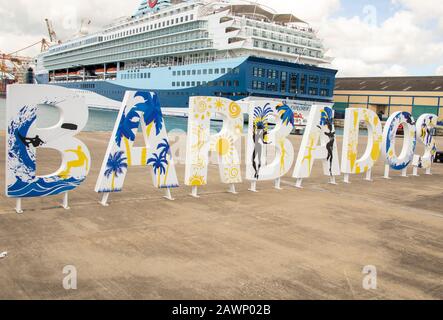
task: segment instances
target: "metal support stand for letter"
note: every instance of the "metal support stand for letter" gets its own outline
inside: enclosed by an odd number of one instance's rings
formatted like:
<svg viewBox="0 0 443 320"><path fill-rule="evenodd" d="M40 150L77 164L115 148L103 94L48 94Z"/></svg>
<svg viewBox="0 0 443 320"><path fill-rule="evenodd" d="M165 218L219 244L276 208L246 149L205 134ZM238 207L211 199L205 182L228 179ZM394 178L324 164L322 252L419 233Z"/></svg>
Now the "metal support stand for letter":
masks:
<svg viewBox="0 0 443 320"><path fill-rule="evenodd" d="M281 178L279 178L275 180L275 189L280 190L282 190L281 185Z"/></svg>
<svg viewBox="0 0 443 320"><path fill-rule="evenodd" d="M228 192L232 194L238 194L236 191L235 184L231 184L230 183Z"/></svg>
<svg viewBox="0 0 443 320"><path fill-rule="evenodd" d="M258 192L256 188L256 181L251 181L251 186L249 190L250 191L256 193Z"/></svg>
<svg viewBox="0 0 443 320"><path fill-rule="evenodd" d="M166 188L165 191L165 193L164 198L168 200L173 201L175 200L172 196L170 188Z"/></svg>
<svg viewBox="0 0 443 320"><path fill-rule="evenodd" d="M102 200L100 202L101 205L105 207L108 207L109 206L108 201L110 193L103 193Z"/></svg>
<svg viewBox="0 0 443 320"><path fill-rule="evenodd" d="M65 192L63 196L63 200L62 207L66 210L70 210L69 203L69 199L68 192Z"/></svg>
<svg viewBox="0 0 443 320"><path fill-rule="evenodd" d="M21 198L17 198L16 201L16 205L15 209L17 214L21 214L23 213L22 206L22 200Z"/></svg>
<svg viewBox="0 0 443 320"><path fill-rule="evenodd" d="M295 187L301 189L303 189L302 185L303 179L298 179L297 178Z"/></svg>
<svg viewBox="0 0 443 320"><path fill-rule="evenodd" d="M197 186L193 186L192 189L191 196L195 198L200 198L200 196L198 194L198 188Z"/></svg>

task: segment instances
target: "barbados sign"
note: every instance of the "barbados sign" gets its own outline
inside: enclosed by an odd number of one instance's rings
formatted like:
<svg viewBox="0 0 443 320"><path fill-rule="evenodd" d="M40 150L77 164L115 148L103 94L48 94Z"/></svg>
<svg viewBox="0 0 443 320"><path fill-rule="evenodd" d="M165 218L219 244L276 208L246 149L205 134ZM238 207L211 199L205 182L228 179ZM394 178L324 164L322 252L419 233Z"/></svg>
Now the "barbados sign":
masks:
<svg viewBox="0 0 443 320"><path fill-rule="evenodd" d="M384 129L376 114L371 110L350 108L346 110L341 163L338 152L333 109L326 106L312 106L298 156L288 138L296 125L294 110L284 103L276 103L272 100L255 103L250 102L243 108L236 102L221 97L191 97L190 101L184 184L192 188L192 196L198 197L198 189L209 183L208 170L210 152L216 155L221 182L229 186L229 191L236 194L235 185L242 183L244 178L251 183L250 191L257 192L256 186L259 181L275 181L275 188L280 189L280 179L289 173L295 162L292 176L297 187L302 187L303 180L310 178L315 161L321 161L324 174L332 184L336 184L336 177L344 173L344 181L349 184L351 175L366 174L366 179L370 181L373 167L382 156L385 163L385 178L389 178L390 170L400 171L406 176L408 166L412 165L415 176L422 167L429 174L437 150L432 131L437 122L437 115L424 114L415 122L410 113L398 111L390 116ZM65 194L64 207L68 209L67 194L79 186L87 178L91 165L91 155L86 145L75 137L86 125L88 118L88 109L83 98L70 89L44 85L14 85L8 87L7 106L6 179L6 196L17 199L17 212L21 211L20 199ZM106 205L110 194L123 191L126 174L134 166L150 167L153 186L165 191L165 197L172 200L171 189L179 187L179 183L159 99L156 93L128 91L125 96L96 183L95 192L102 194L102 204ZM36 154L38 148L49 148L59 151L63 157L60 166L52 175L40 176L36 174ZM57 124L48 128L39 128L36 123L39 105L51 106L60 112L60 118ZM246 171L242 173L241 148L244 116L243 111L248 113L249 122L246 147ZM368 129L368 142L363 156L358 158L359 129L362 121ZM222 118L223 124L222 130L211 136L210 123L215 114ZM396 155L396 134L401 124L404 131L404 141L401 153ZM135 147L134 143L140 126L144 141L143 147ZM269 145L275 149L272 162L268 160L265 150ZM426 152L422 155L416 154L416 143L424 144Z"/></svg>

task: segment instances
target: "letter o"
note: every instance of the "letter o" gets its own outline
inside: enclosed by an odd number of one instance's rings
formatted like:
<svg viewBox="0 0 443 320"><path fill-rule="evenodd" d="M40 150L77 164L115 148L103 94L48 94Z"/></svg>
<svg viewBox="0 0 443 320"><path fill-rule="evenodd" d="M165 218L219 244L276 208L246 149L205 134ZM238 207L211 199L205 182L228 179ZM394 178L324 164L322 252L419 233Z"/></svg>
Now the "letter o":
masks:
<svg viewBox="0 0 443 320"><path fill-rule="evenodd" d="M394 170L402 170L408 167L414 156L416 145L416 129L414 120L412 116L409 112L396 112L390 116L386 123L383 133L383 154L384 154L386 163ZM404 140L402 150L399 156L396 153L395 148L397 132L401 124L403 126L404 134Z"/></svg>

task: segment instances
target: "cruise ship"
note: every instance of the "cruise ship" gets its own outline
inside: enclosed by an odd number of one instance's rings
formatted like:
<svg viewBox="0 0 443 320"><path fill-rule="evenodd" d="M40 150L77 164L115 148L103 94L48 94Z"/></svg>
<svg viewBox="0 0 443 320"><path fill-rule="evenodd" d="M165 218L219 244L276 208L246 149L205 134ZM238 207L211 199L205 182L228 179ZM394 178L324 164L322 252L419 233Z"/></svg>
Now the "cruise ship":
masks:
<svg viewBox="0 0 443 320"><path fill-rule="evenodd" d="M318 103L331 103L337 71L326 67L331 61L326 55L322 43L308 23L291 14L279 13L270 8L250 1L202 0L143 0L133 16L119 20L95 33L81 36L51 47L37 57L36 83L49 84L71 88L85 95L90 106L101 108L118 108L126 90L154 91L159 95L162 106L172 108L187 108L190 96L208 95L224 97L235 100L270 98L307 104Z"/></svg>

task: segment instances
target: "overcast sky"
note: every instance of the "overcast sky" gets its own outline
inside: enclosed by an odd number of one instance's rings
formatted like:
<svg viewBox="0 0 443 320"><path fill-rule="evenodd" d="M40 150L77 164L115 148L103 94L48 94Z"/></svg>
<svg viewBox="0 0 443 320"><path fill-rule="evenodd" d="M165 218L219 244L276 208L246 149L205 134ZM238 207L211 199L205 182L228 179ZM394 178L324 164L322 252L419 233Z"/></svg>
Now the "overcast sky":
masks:
<svg viewBox="0 0 443 320"><path fill-rule="evenodd" d="M282 12L290 12L312 24L318 31L328 50L328 55L335 57L332 67L337 68L340 76L411 75L443 75L443 6L440 0L377 0L373 1L347 0L258 0ZM133 14L141 0L75 0L71 1L49 0L0 0L0 51L9 53L36 42L47 35L44 18L51 18L57 33L62 40L74 35L79 29L81 19L91 19L90 31L110 23L114 19ZM23 53L29 55L38 53L39 47Z"/></svg>

